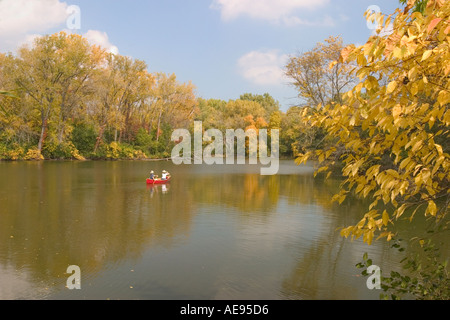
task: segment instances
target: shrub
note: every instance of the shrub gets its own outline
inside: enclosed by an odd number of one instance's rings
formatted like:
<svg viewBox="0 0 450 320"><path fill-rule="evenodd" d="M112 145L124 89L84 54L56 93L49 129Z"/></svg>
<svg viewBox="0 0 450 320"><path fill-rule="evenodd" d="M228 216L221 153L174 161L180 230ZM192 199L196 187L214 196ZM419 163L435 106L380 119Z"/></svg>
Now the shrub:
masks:
<svg viewBox="0 0 450 320"><path fill-rule="evenodd" d="M24 156L24 148L16 144L11 145L11 146L3 144L0 144L0 159L7 160L19 160L23 158Z"/></svg>
<svg viewBox="0 0 450 320"><path fill-rule="evenodd" d="M152 145L153 141L153 140L152 136L145 130L146 129L140 128L137 133L135 139L135 146L139 149L145 152L146 151L148 151Z"/></svg>
<svg viewBox="0 0 450 320"><path fill-rule="evenodd" d="M56 142L49 139L44 143L42 155L47 159L68 159L85 160L85 158L80 154L78 150L72 142L64 142L59 144Z"/></svg>
<svg viewBox="0 0 450 320"><path fill-rule="evenodd" d="M30 148L24 158L24 160L44 160L44 158L39 150L35 147L36 148Z"/></svg>
<svg viewBox="0 0 450 320"><path fill-rule="evenodd" d="M92 125L83 123L75 124L72 134L72 140L73 144L80 154L84 156L88 156L94 150L97 138L97 133Z"/></svg>

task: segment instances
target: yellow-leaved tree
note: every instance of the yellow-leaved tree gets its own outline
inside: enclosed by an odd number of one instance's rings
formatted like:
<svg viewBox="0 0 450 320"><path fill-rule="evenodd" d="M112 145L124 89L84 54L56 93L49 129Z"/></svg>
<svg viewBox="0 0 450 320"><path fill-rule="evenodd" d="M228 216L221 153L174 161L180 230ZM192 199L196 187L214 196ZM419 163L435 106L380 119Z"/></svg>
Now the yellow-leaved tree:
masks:
<svg viewBox="0 0 450 320"><path fill-rule="evenodd" d="M380 27L378 34L371 37L364 45L347 47L342 51L339 61L332 63L331 68L337 63L358 64L354 71L359 80L358 84L343 95L341 102L333 102L313 108L312 112L305 109L305 116L310 125L321 127L330 135L339 138L339 145L345 146L345 152L338 152L333 146L303 154L296 160L299 164L315 155L321 164L320 171L331 171L325 164L341 161L345 164L342 172L345 178L341 191L333 199L341 203L350 192L373 200L358 224L341 229L341 235L354 238L362 237L370 245L374 239L386 237L389 241L394 235L391 226L399 217L408 215L411 220L418 211L433 219L436 224L448 224L447 216L450 204L450 134L449 130L450 118L450 1L430 0L422 13L412 10L415 0L410 0L405 10L399 9L390 16L379 13L367 14L367 19L376 19Z"/></svg>

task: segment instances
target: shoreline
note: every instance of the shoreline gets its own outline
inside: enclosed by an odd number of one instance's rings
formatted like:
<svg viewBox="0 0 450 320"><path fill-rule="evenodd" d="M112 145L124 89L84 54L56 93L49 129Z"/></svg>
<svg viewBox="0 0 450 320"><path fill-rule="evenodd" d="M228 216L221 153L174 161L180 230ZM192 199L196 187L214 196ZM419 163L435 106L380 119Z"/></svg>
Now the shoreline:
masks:
<svg viewBox="0 0 450 320"><path fill-rule="evenodd" d="M111 161L146 161L153 162L172 161L171 157L167 158L159 158L155 159L149 158L123 158L105 159L107 158L91 159L88 158L84 159L77 159L73 158L69 159L70 158L64 159L14 159L16 160L10 159L0 159L0 162L46 162L69 161L75 161L79 162L90 161L106 161L104 162ZM296 157L281 157L277 160L290 160L295 161ZM245 159L248 160L248 158Z"/></svg>

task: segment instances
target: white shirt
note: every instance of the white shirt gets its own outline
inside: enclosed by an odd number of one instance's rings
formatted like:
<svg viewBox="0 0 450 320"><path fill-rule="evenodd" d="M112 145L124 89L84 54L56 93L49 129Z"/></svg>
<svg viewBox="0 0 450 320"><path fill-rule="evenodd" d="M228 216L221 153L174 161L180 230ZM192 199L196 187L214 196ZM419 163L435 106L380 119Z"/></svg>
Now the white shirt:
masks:
<svg viewBox="0 0 450 320"><path fill-rule="evenodd" d="M167 174L165 173L162 174L162 178L163 180L167 179Z"/></svg>

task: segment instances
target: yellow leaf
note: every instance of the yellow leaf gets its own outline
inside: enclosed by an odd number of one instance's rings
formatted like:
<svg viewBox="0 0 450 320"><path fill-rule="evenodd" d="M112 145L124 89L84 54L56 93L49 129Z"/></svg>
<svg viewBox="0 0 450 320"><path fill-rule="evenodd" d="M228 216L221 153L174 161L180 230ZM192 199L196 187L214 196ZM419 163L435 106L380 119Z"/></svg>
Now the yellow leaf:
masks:
<svg viewBox="0 0 450 320"><path fill-rule="evenodd" d="M444 90L443 90L439 92L437 101L439 102L442 107L450 102L450 93Z"/></svg>
<svg viewBox="0 0 450 320"><path fill-rule="evenodd" d="M334 68L337 64L339 62L336 61L334 61L329 64L329 68L330 70Z"/></svg>
<svg viewBox="0 0 450 320"><path fill-rule="evenodd" d="M422 57L422 60L420 61L423 61L429 58L431 55L433 51L432 50L429 50L425 51Z"/></svg>
<svg viewBox="0 0 450 320"><path fill-rule="evenodd" d="M373 201L370 205L369 208L369 210L370 210L378 204L378 200Z"/></svg>
<svg viewBox="0 0 450 320"><path fill-rule="evenodd" d="M444 33L445 31L445 34L449 34L450 32L450 26L449 26L445 29Z"/></svg>
<svg viewBox="0 0 450 320"><path fill-rule="evenodd" d="M361 66L365 66L367 63L367 61L364 55L365 54L362 54L358 55L357 59L357 63Z"/></svg>
<svg viewBox="0 0 450 320"><path fill-rule="evenodd" d="M387 87L387 92L388 94L393 92L396 88L397 86L397 82L395 81L393 81L389 83Z"/></svg>
<svg viewBox="0 0 450 320"><path fill-rule="evenodd" d="M406 204L403 204L403 205L399 207L396 211L396 213L395 218L397 219L401 216L402 216L406 209Z"/></svg>
<svg viewBox="0 0 450 320"><path fill-rule="evenodd" d="M443 153L443 149L441 145L437 144L434 145L437 150L439 155L442 155Z"/></svg>
<svg viewBox="0 0 450 320"><path fill-rule="evenodd" d="M427 212L433 216L435 216L437 212L437 207L434 201L430 200L429 202L428 200L428 207L426 212Z"/></svg>
<svg viewBox="0 0 450 320"><path fill-rule="evenodd" d="M416 75L418 70L417 71L417 67L413 67L413 69L412 67L408 73L408 77L410 80L410 81L414 80L414 79Z"/></svg>
<svg viewBox="0 0 450 320"><path fill-rule="evenodd" d="M348 58L350 54L353 50L353 47L349 46L345 48L344 48L341 53L341 57L343 61L346 61Z"/></svg>
<svg viewBox="0 0 450 320"><path fill-rule="evenodd" d="M401 105L397 104L399 105L396 105L393 109L393 115L394 119L398 118L402 112L402 108Z"/></svg>
<svg viewBox="0 0 450 320"><path fill-rule="evenodd" d="M320 154L318 159L321 164L325 159L325 154L322 153Z"/></svg>
<svg viewBox="0 0 450 320"><path fill-rule="evenodd" d="M346 228L341 230L340 235L347 238L350 234L353 228L354 227L348 227Z"/></svg>
<svg viewBox="0 0 450 320"><path fill-rule="evenodd" d="M411 151L414 152L416 152L422 145L422 141L420 140L417 142L416 142Z"/></svg>
<svg viewBox="0 0 450 320"><path fill-rule="evenodd" d="M369 245L371 245L373 240L374 232L374 230L369 230L371 231L367 231L364 235L364 241Z"/></svg>
<svg viewBox="0 0 450 320"><path fill-rule="evenodd" d="M382 219L384 227L385 226L387 226L389 221L389 216L386 210L385 209L382 215Z"/></svg>
<svg viewBox="0 0 450 320"><path fill-rule="evenodd" d="M393 52L394 57L400 59L402 59L402 52L401 48L397 47L396 47Z"/></svg>
<svg viewBox="0 0 450 320"><path fill-rule="evenodd" d="M389 242L392 238L393 235L391 234L393 233L389 233L387 237L387 241Z"/></svg>

